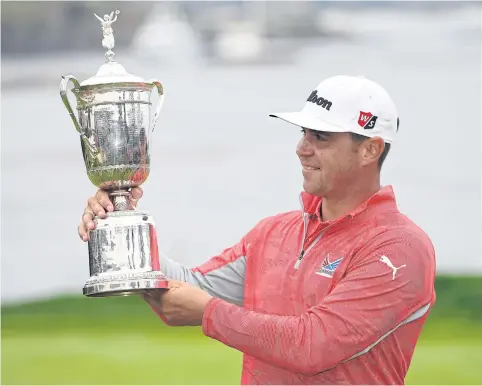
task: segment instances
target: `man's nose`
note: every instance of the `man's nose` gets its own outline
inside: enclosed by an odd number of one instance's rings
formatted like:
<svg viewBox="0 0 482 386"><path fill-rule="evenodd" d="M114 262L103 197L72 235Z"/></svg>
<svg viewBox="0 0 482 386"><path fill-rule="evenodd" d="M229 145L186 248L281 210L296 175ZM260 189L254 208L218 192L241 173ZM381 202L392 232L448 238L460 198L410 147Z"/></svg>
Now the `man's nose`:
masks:
<svg viewBox="0 0 482 386"><path fill-rule="evenodd" d="M299 142L297 147L296 152L298 156L309 156L313 154L313 147L309 140L305 137L303 137Z"/></svg>

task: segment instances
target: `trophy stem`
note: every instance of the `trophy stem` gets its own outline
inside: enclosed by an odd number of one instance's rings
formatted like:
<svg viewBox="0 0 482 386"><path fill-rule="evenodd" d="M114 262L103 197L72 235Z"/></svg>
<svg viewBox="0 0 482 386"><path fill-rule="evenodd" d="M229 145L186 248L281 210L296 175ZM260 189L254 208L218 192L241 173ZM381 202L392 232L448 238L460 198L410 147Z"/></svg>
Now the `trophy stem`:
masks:
<svg viewBox="0 0 482 386"><path fill-rule="evenodd" d="M132 204L130 200L130 192L127 190L117 190L119 191L115 191L109 192L109 196L114 206L114 211L119 211L134 210L136 209Z"/></svg>

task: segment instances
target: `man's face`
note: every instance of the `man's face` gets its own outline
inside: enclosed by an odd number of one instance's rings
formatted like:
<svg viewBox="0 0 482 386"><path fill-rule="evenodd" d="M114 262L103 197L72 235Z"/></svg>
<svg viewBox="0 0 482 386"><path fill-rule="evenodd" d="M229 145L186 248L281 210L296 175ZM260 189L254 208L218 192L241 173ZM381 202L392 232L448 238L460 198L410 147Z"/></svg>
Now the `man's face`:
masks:
<svg viewBox="0 0 482 386"><path fill-rule="evenodd" d="M302 129L303 136L299 143L296 151L303 167L302 171L304 178L303 188L307 193L321 197L328 197L331 193L343 191L349 187L355 179L361 168L361 159L358 148L353 141L350 133L332 133L315 131L307 129Z"/></svg>

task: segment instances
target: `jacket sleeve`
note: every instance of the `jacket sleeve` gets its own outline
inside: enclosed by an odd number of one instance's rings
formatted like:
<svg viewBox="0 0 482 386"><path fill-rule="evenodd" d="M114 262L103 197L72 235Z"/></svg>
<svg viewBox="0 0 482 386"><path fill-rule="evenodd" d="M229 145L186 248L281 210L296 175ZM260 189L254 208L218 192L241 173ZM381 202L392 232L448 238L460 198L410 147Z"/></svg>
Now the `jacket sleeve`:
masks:
<svg viewBox="0 0 482 386"><path fill-rule="evenodd" d="M246 250L248 243L265 225L271 218L267 218L262 220L242 238L239 242L232 246L221 251L221 253L211 258L203 264L194 268L189 268L180 263L160 254L160 269L169 279L183 281L195 286L199 287L211 295L232 304L243 305L244 299L244 285L246 265Z"/></svg>
<svg viewBox="0 0 482 386"><path fill-rule="evenodd" d="M209 302L204 314L202 327L204 334L246 354L280 368L307 375L313 375L328 370L369 350L401 325L426 315L435 297L433 288L435 272L433 248L421 237L390 231L373 239L354 256L344 276L321 302L300 316L284 316L261 314L214 298ZM394 276L394 271L388 264L399 267ZM381 260L384 255L390 262Z"/></svg>
<svg viewBox="0 0 482 386"><path fill-rule="evenodd" d="M242 305L244 296L244 282L246 261L244 239L231 247L224 250L218 255L213 257L205 263L195 268L189 268L180 263L169 258L164 255L160 256L161 271L166 275L168 279L183 281L202 289L211 295L232 304Z"/></svg>

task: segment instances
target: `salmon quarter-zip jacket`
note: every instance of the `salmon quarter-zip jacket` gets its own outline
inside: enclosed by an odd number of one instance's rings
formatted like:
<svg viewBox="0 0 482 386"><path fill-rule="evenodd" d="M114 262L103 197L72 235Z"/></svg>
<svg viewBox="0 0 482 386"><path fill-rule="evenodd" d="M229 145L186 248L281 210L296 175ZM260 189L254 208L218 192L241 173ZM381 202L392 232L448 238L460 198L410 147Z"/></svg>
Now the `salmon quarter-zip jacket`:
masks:
<svg viewBox="0 0 482 386"><path fill-rule="evenodd" d="M200 287L213 296L204 313L202 327L204 334L244 353L240 384L403 384L418 339L436 297L434 288L435 268L435 251L427 234L398 209L392 186L385 186L355 210L336 220L325 222L320 219L322 199L303 192L300 196L302 209L279 214L263 219L236 244L196 268L188 268L166 257L161 257L161 268L169 278L184 281Z"/></svg>

